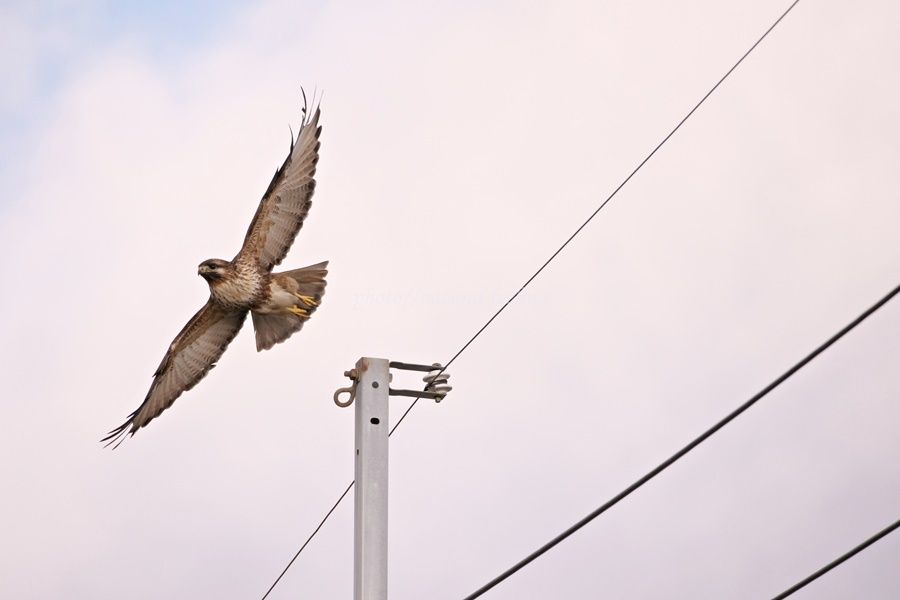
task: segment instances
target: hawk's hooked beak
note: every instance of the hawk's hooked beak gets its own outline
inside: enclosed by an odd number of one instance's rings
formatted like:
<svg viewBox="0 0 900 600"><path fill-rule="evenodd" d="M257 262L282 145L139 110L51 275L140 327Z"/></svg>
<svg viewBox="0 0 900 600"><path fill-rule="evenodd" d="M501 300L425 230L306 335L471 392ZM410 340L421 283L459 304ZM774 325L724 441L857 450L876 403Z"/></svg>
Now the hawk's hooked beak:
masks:
<svg viewBox="0 0 900 600"><path fill-rule="evenodd" d="M223 275L222 271L217 267L206 264L201 264L198 268L198 274L206 280L210 282L221 279Z"/></svg>

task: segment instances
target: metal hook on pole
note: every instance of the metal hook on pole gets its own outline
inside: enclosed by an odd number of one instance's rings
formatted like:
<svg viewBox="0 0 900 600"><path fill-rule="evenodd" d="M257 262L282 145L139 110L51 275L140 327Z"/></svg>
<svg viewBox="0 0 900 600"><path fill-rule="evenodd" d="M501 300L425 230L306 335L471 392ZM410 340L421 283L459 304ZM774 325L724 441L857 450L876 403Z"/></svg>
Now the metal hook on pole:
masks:
<svg viewBox="0 0 900 600"><path fill-rule="evenodd" d="M356 393L358 384L358 372L356 368L344 372L344 375L353 381L351 386L337 389L333 396L334 403L341 408L346 408L353 404L356 397ZM339 397L343 394L349 394L347 401L342 401Z"/></svg>

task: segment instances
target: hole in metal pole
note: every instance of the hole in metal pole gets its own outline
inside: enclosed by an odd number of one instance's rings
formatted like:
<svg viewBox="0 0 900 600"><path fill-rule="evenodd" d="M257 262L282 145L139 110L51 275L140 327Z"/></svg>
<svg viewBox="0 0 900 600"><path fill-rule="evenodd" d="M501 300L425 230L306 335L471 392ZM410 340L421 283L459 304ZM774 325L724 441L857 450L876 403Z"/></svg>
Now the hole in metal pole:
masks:
<svg viewBox="0 0 900 600"><path fill-rule="evenodd" d="M378 388L379 387L379 383L377 381L373 381L372 383L372 387L374 388Z"/></svg>
<svg viewBox="0 0 900 600"><path fill-rule="evenodd" d="M378 425L380 422L379 418L375 417L373 417L370 419L370 423L374 425Z"/></svg>

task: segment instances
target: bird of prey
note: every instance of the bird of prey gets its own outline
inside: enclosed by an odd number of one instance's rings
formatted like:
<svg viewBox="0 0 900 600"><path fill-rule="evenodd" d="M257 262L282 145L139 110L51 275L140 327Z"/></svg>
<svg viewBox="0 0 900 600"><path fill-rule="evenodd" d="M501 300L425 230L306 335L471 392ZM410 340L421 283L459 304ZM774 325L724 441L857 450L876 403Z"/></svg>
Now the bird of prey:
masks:
<svg viewBox="0 0 900 600"><path fill-rule="evenodd" d="M250 225L241 249L232 260L210 259L200 263L197 273L209 283L210 296L207 302L189 321L175 338L154 374L154 378L144 401L120 426L110 432L102 441L118 445L128 434L133 435L168 408L183 392L192 388L211 370L240 329L248 313L252 316L258 352L285 340L301 328L320 304L326 284L327 262L279 273L271 272L284 259L308 213L316 182L314 178L320 147L319 107L310 118L304 102L302 122L295 141L293 135L287 158L275 174L263 197Z"/></svg>

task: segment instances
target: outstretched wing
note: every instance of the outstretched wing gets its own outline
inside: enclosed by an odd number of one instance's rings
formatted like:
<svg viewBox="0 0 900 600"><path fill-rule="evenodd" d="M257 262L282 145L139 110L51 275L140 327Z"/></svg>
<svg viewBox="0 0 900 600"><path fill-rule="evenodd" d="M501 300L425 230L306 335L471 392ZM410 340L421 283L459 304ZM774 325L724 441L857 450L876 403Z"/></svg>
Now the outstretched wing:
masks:
<svg viewBox="0 0 900 600"><path fill-rule="evenodd" d="M215 364L240 329L246 317L247 311L228 311L210 301L195 314L176 337L156 371L149 391L143 403L127 419L123 424L109 433L102 441L110 444L117 442L127 434L133 435L171 405L182 392L190 389L204 377Z"/></svg>
<svg viewBox="0 0 900 600"><path fill-rule="evenodd" d="M321 128L318 124L321 110L317 108L311 119L305 119L283 165L276 172L250 225L241 250L234 261L255 263L267 272L283 260L301 227L311 205L311 199L316 183L314 177L319 154Z"/></svg>

